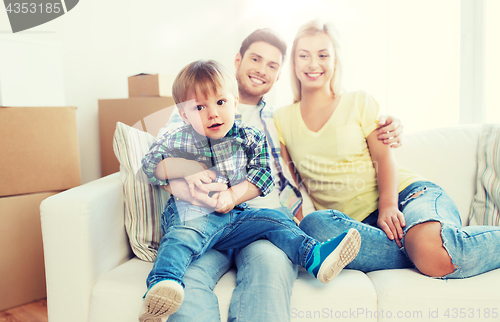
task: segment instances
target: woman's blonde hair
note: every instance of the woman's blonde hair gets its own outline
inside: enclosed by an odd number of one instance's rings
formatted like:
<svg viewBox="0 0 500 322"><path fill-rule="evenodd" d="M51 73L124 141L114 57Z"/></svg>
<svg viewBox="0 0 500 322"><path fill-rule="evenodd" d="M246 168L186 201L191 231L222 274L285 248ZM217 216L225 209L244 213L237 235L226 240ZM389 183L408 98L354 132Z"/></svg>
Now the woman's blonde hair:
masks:
<svg viewBox="0 0 500 322"><path fill-rule="evenodd" d="M298 40L303 37L307 36L316 35L322 33L326 34L331 40L333 45L335 57L334 70L330 85L332 91L336 96L340 93L342 86L342 70L339 37L337 32L331 23L323 23L318 20L313 20L302 25L299 29L295 37L291 51L291 64L290 62L291 70L291 75L292 89L294 96L294 102L299 102L301 99L301 84L295 73L296 49Z"/></svg>

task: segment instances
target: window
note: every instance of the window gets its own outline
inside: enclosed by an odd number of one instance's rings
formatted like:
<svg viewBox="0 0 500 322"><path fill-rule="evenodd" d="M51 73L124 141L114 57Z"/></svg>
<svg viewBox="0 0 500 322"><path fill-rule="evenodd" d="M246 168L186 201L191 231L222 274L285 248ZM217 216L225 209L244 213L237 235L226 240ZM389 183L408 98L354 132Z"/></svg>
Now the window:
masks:
<svg viewBox="0 0 500 322"><path fill-rule="evenodd" d="M485 59L485 95L486 117L485 123L500 123L500 101L498 95L500 87L500 46L499 42L500 36L500 21L498 18L500 11L500 1L496 0L487 0L485 4Z"/></svg>
<svg viewBox="0 0 500 322"><path fill-rule="evenodd" d="M303 23L315 18L319 18L334 23L340 34L343 53L344 85L346 90L364 90L375 96L381 106L381 112L395 115L403 121L407 132L458 124L460 119L460 10L461 2L454 0L428 0L412 1L390 0L354 0L350 1L330 0L313 0L306 4L300 1L293 4L287 3L271 8L276 2L265 0L253 0L242 8L242 13L249 15L246 21L248 33L260 27L269 27L274 29L284 37L290 49L296 32ZM283 106L291 103L289 58L287 58L281 77L267 98L275 106ZM256 7L270 9L268 10L251 11Z"/></svg>
<svg viewBox="0 0 500 322"><path fill-rule="evenodd" d="M496 95L500 86L500 46L498 42L500 38L500 0L422 0L418 1L386 0L312 0L306 4L299 0L291 0L287 3L269 0L247 0L240 8L247 34L259 27L270 27L279 32L286 40L289 48L300 25L315 18L333 22L339 31L343 48L344 86L346 90L365 90L375 96L381 106L381 112L397 116L404 122L406 132L463 124L487 122L500 122L500 101ZM291 104L290 73L287 58L281 77L266 99L276 107Z"/></svg>
<svg viewBox="0 0 500 322"><path fill-rule="evenodd" d="M455 125L459 123L460 75L460 2L455 0L425 1L404 1L390 0L388 4L387 47L387 73L385 81L385 103L387 107L387 112L400 118L404 122L406 131L411 131Z"/></svg>

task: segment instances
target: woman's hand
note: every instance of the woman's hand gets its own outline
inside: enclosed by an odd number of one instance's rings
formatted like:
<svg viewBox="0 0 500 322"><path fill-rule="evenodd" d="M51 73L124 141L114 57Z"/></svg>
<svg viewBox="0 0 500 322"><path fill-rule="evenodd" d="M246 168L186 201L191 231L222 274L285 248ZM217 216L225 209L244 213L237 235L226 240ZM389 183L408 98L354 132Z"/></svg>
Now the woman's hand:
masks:
<svg viewBox="0 0 500 322"><path fill-rule="evenodd" d="M406 225L404 215L397 207L388 207L386 208L379 208L379 214L377 224L386 234L390 240L395 240L398 246L402 247L401 241L403 237L403 228Z"/></svg>
<svg viewBox="0 0 500 322"><path fill-rule="evenodd" d="M398 118L389 115L387 116L384 115L379 117L378 124L379 134L378 139L382 141L385 144L389 144L391 148L396 148L402 146L403 126Z"/></svg>

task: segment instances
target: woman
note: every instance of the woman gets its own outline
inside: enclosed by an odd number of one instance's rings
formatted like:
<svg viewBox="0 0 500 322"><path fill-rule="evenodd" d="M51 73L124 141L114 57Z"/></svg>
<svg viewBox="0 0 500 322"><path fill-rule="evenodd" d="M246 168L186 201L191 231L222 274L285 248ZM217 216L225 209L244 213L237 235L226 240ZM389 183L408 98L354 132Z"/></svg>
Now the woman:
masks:
<svg viewBox="0 0 500 322"><path fill-rule="evenodd" d="M296 103L275 112L274 116L282 146L282 155L310 195L316 209L323 209L310 214L303 219L299 227L320 241L333 233L355 227L361 234L363 243L357 258L347 267L364 271L410 267L414 266L422 273L429 276L448 278L460 278L472 276L500 267L500 257L488 262L484 261L484 254L491 254L500 249L500 227L475 226L462 228L460 217L456 206L447 194L440 187L405 169L398 169L395 159L390 148L379 141L376 121L379 106L372 96L362 91L345 93L341 92L342 75L340 49L336 34L329 25L313 21L302 26L296 36L291 52L292 82Z"/></svg>

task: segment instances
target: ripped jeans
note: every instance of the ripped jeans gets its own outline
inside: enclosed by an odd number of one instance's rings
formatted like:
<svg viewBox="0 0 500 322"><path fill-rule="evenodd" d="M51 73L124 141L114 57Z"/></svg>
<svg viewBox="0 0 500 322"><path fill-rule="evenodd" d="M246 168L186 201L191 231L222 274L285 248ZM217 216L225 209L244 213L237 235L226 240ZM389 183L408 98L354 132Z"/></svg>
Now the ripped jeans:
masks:
<svg viewBox="0 0 500 322"><path fill-rule="evenodd" d="M451 258L452 262L456 267L455 271L442 278L465 278L480 274L500 267L500 227L494 226L470 226L462 227L460 216L455 204L442 188L433 183L425 181L419 181L411 184L399 193L399 209L404 214L406 223L404 234L412 227L423 222L436 221L441 222L441 235L444 246ZM377 215L377 211L366 219L372 219L372 225L357 221L336 210L319 210L308 215L300 222L300 228L309 235L317 239L321 242L350 228L355 228L360 232L362 240L361 248L357 256L346 268L356 269L365 272L387 269L410 268L416 268L409 259L404 248L399 248L395 241L389 240L384 232L373 225L373 220Z"/></svg>

